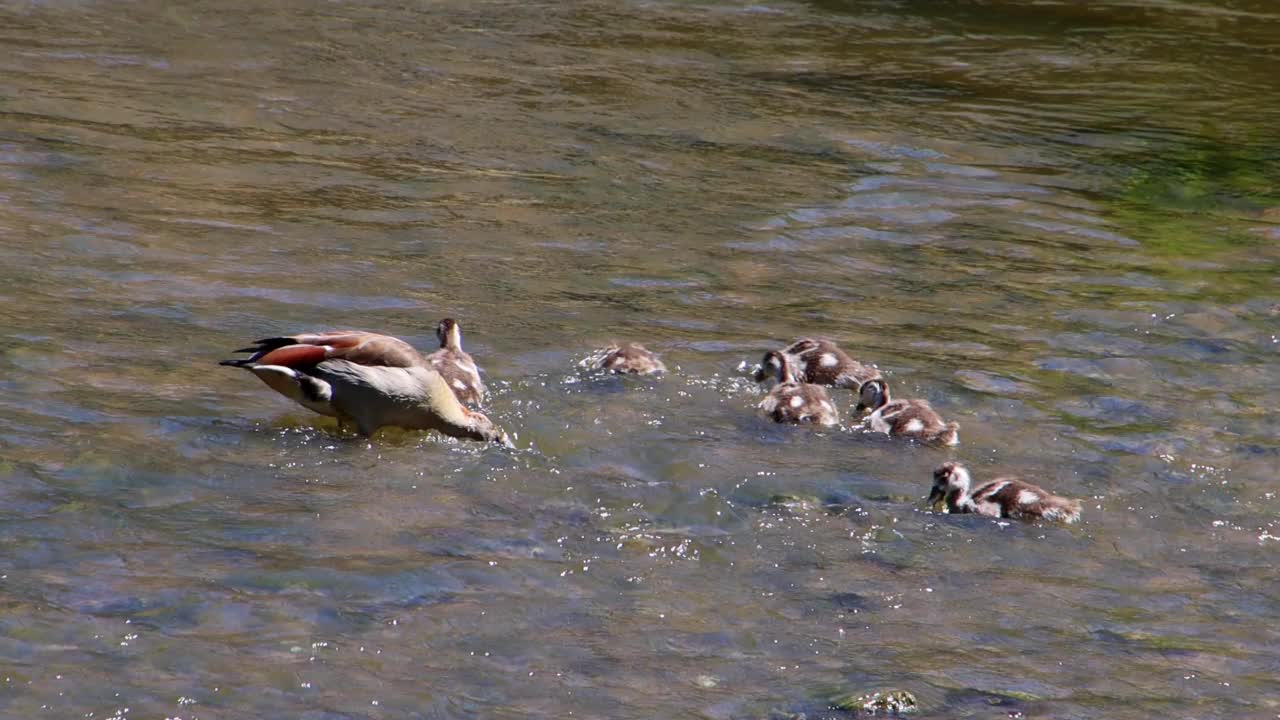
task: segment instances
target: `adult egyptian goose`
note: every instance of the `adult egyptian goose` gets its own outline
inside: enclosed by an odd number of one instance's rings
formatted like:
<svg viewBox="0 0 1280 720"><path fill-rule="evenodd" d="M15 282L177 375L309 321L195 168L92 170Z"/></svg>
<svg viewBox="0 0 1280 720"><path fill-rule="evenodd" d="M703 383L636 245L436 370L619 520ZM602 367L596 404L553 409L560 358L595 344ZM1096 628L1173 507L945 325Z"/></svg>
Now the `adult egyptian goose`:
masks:
<svg viewBox="0 0 1280 720"><path fill-rule="evenodd" d="M223 361L219 364L248 369L274 390L312 411L354 423L360 433L367 436L385 425L411 429L434 429L451 437L509 443L508 437L483 414L464 408L443 377L415 348L392 336L360 331L335 331L269 338L256 341L252 346L235 351L251 353L249 358Z"/></svg>
<svg viewBox="0 0 1280 720"><path fill-rule="evenodd" d="M1033 484L1014 478L998 478L970 491L970 474L964 466L948 461L934 470L932 490L928 498L929 508L944 500L950 513L974 513L992 517L1030 519L1041 519L1071 523L1079 522L1082 506L1079 501L1055 495Z"/></svg>
<svg viewBox="0 0 1280 720"><path fill-rule="evenodd" d="M627 342L622 344L614 343L607 347L595 351L580 364L585 368L606 370L618 374L654 375L666 372L666 367L659 356L638 343Z"/></svg>
<svg viewBox="0 0 1280 720"><path fill-rule="evenodd" d="M807 338L797 340L777 353L791 362L797 379L801 382L857 390L867 381L883 377L878 369L854 360L831 340ZM777 373L776 360L771 361L768 352L759 368L755 371L754 380L759 383L773 379Z"/></svg>
<svg viewBox="0 0 1280 720"><path fill-rule="evenodd" d="M471 356L462 349L460 327L456 320L447 317L439 322L436 333L441 344L440 348L426 356L427 361L443 376L460 401L467 404L478 405L484 402L487 391L481 379L478 367Z"/></svg>
<svg viewBox="0 0 1280 720"><path fill-rule="evenodd" d="M777 368L777 383L757 407L779 423L815 423L823 425L835 425L838 421L838 413L825 388L819 385L800 382L795 377L790 362L776 350L765 355L766 366Z"/></svg>
<svg viewBox="0 0 1280 720"><path fill-rule="evenodd" d="M891 400L887 385L883 379L873 379L863 384L859 394L859 403L854 413L867 413L863 421L865 427L873 431L886 433L894 437L903 437L949 445L958 445L958 424L954 422L945 422L925 399Z"/></svg>

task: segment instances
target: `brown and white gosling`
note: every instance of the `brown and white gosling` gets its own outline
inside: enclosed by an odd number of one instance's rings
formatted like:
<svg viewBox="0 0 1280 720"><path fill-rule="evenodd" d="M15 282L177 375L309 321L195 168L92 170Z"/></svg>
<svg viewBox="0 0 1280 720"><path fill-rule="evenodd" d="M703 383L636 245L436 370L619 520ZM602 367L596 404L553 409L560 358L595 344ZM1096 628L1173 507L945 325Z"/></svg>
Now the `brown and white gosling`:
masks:
<svg viewBox="0 0 1280 720"><path fill-rule="evenodd" d="M854 360L831 340L807 338L797 340L777 353L791 362L797 379L801 382L856 390L869 380L881 378L881 372L876 368ZM777 373L777 360L770 361L771 354L767 354L753 377L758 384L773 379Z"/></svg>
<svg viewBox="0 0 1280 720"><path fill-rule="evenodd" d="M425 356L431 367L441 374L460 401L466 404L477 406L485 402L487 390L481 379L478 367L471 355L462 350L461 331L458 322L450 317L439 321L436 332L441 348Z"/></svg>
<svg viewBox="0 0 1280 720"><path fill-rule="evenodd" d="M659 356L638 343L627 342L619 344L615 343L596 351L582 362L583 367L606 370L618 374L653 375L665 373L666 367Z"/></svg>
<svg viewBox="0 0 1280 720"><path fill-rule="evenodd" d="M1025 519L1042 519L1067 523L1079 522L1082 507L1079 501L1055 495L1037 486L1015 478L998 478L970 491L970 475L965 467L955 462L947 462L934 471L934 480L928 503L931 508L944 500L949 513L974 513L991 517Z"/></svg>
<svg viewBox="0 0 1280 720"><path fill-rule="evenodd" d="M863 425L873 431L886 433L894 437L903 437L947 445L958 445L958 423L944 421L925 399L892 400L886 383L881 377L862 384L859 394L859 401L855 413L867 413Z"/></svg>
<svg viewBox="0 0 1280 720"><path fill-rule="evenodd" d="M778 382L757 406L778 423L814 423L824 425L835 425L838 421L838 413L825 388L819 385L799 382L793 373L790 362L777 351L771 351L764 358L767 367L775 367Z"/></svg>

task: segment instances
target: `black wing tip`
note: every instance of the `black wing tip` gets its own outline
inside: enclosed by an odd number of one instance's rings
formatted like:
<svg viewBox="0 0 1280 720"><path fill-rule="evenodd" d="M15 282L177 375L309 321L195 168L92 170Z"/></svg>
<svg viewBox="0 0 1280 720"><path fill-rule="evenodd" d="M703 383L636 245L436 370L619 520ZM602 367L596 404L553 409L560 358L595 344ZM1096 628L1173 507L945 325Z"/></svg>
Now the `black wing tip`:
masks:
<svg viewBox="0 0 1280 720"><path fill-rule="evenodd" d="M231 351L237 353L263 353L286 346L296 344L296 340L292 337L279 336L254 340L252 345Z"/></svg>
<svg viewBox="0 0 1280 720"><path fill-rule="evenodd" d="M276 349L276 348L294 344L298 341L293 337L285 336L277 336L255 340L254 339L252 347L236 352L241 352Z"/></svg>
<svg viewBox="0 0 1280 720"><path fill-rule="evenodd" d="M228 360L223 360L219 362L219 365L236 367L249 368L255 363L250 359L232 359Z"/></svg>

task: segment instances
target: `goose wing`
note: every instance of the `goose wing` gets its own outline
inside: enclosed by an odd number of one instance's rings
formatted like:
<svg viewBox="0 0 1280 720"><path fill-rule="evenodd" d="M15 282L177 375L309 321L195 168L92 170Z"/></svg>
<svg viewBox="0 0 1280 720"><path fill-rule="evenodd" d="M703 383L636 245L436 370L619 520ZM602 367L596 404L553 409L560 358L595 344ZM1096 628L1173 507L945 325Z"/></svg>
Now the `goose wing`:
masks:
<svg viewBox="0 0 1280 720"><path fill-rule="evenodd" d="M245 367L260 365L276 365L295 368L310 367L326 360L341 360L373 367L417 367L425 364L422 356L411 345L395 337L371 332L343 330L337 331L302 333L296 335L266 338L255 341L253 345L235 351L250 354L249 358L225 361L221 364Z"/></svg>

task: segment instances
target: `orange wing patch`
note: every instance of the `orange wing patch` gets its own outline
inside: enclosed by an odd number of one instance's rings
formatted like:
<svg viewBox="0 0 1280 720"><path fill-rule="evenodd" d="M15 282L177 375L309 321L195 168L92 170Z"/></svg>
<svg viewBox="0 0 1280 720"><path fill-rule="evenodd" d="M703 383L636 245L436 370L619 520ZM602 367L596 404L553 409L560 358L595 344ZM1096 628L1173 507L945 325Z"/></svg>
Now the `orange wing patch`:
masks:
<svg viewBox="0 0 1280 720"><path fill-rule="evenodd" d="M335 331L329 332L305 333L287 337L266 339L258 342L262 349L274 348L249 359L255 363L280 365L288 367L303 367L316 364L327 359L340 359L362 365L406 368L426 365L424 359L412 346L398 338L364 331Z"/></svg>
<svg viewBox="0 0 1280 720"><path fill-rule="evenodd" d="M363 331L349 331L332 331L309 333L304 333L292 336L292 340L298 344L317 345L325 345L335 348L351 348L357 346L371 337L380 337L377 334Z"/></svg>
<svg viewBox="0 0 1280 720"><path fill-rule="evenodd" d="M349 347L335 347L330 357L343 359L357 364L373 366L400 367L406 368L424 365L423 357L410 345L394 337L369 333L363 336L361 342Z"/></svg>
<svg viewBox="0 0 1280 720"><path fill-rule="evenodd" d="M327 359L328 355L325 347L317 345L299 345L282 346L254 360L257 364L268 365L277 365L286 367L297 368L313 366Z"/></svg>

